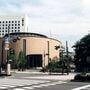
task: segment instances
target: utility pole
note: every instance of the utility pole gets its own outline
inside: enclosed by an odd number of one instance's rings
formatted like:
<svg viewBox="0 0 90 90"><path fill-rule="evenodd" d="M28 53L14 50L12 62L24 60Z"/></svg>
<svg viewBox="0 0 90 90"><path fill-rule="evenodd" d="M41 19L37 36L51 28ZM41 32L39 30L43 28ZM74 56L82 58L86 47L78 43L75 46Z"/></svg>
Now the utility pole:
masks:
<svg viewBox="0 0 90 90"><path fill-rule="evenodd" d="M68 58L68 52L69 54L68 49L68 42L66 40L66 54Z"/></svg>
<svg viewBox="0 0 90 90"><path fill-rule="evenodd" d="M50 53L49 42L50 41L47 41L48 49L48 65L49 65Z"/></svg>
<svg viewBox="0 0 90 90"><path fill-rule="evenodd" d="M66 40L66 51L67 63L67 76L69 73L69 59L68 56L69 58L68 53L69 55L68 46L68 42Z"/></svg>

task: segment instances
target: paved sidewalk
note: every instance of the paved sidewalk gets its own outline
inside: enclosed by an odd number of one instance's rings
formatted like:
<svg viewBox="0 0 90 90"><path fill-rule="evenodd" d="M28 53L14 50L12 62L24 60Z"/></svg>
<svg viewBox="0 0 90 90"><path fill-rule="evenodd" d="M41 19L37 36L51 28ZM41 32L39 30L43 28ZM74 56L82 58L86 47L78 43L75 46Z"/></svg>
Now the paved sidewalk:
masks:
<svg viewBox="0 0 90 90"><path fill-rule="evenodd" d="M47 79L47 80L71 80L71 79L74 79L74 77L76 75L75 73L70 73L68 76L67 74L64 74L63 75L61 73L52 73L50 74L48 72L43 73L43 72L37 72L37 71L36 72L34 71L35 72L27 70L27 71L23 71L23 72L22 71L15 71L15 73L23 73L24 74L25 73L26 74L27 73L31 74L31 76L30 77L24 77L24 78L28 78L28 79ZM32 76L34 74L34 76ZM39 74L39 75L38 74ZM36 75L36 76L35 75ZM38 76L37 75L38 75Z"/></svg>
<svg viewBox="0 0 90 90"><path fill-rule="evenodd" d="M60 80L65 81L66 80L70 80L74 79L75 74L71 74L71 73L68 75L54 75L42 76L36 76L32 77L34 76L30 77L26 77L24 78L35 79L42 79L55 80Z"/></svg>

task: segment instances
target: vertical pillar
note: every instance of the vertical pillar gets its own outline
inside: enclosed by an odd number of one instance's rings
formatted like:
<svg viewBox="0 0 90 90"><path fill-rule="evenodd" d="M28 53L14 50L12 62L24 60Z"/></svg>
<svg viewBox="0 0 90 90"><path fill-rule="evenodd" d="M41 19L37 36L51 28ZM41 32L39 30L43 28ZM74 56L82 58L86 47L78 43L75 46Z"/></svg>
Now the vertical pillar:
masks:
<svg viewBox="0 0 90 90"><path fill-rule="evenodd" d="M49 41L47 41L47 46L48 44L47 48L48 46L48 64L49 66L49 62L50 52Z"/></svg>

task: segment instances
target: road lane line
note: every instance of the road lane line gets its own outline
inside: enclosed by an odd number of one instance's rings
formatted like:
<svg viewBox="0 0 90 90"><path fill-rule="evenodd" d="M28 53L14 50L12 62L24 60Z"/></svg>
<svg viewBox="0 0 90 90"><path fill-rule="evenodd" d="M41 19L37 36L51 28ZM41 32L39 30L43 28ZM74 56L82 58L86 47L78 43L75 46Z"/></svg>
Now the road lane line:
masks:
<svg viewBox="0 0 90 90"><path fill-rule="evenodd" d="M86 85L84 86L72 89L73 90L78 90L85 89L89 87L90 87L90 85Z"/></svg>

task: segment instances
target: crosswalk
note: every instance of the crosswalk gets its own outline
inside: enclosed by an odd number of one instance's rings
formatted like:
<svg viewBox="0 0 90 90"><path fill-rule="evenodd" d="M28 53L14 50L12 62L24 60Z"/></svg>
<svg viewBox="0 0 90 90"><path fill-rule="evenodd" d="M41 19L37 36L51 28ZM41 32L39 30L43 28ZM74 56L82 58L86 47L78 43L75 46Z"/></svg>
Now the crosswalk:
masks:
<svg viewBox="0 0 90 90"><path fill-rule="evenodd" d="M86 85L84 86L78 87L71 90L90 90L90 85Z"/></svg>
<svg viewBox="0 0 90 90"><path fill-rule="evenodd" d="M51 81L47 80L49 81L45 80L32 80L18 79L0 79L0 90L29 90L33 89L46 87L50 86L55 85L66 83L67 82L61 81Z"/></svg>

